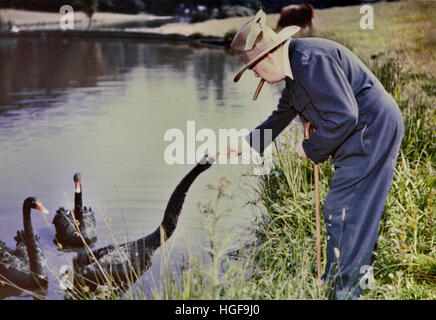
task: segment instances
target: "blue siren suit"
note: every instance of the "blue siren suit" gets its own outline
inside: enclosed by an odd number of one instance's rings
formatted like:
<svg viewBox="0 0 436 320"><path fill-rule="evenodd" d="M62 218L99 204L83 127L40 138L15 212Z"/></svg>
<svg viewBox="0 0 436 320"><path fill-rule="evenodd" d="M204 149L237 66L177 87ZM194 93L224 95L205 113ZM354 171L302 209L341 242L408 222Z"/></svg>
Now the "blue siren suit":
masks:
<svg viewBox="0 0 436 320"><path fill-rule="evenodd" d="M374 75L351 51L339 44L330 40L315 38L300 38L291 40L289 47L289 58L294 79L285 77L286 84L276 110L262 123L256 129L260 130L260 143L252 144L252 133L246 138L259 153L267 146L262 138L264 129L271 129L273 141L298 113L303 122L310 121L317 131L311 132L310 139L303 140L303 148L307 156L316 163L324 162L331 155L335 168L334 178L324 201L323 212L327 233L327 259L323 280L331 284L331 298L340 299L354 299L359 297L363 291L360 280L363 275L361 267L372 264L372 254L377 240L379 225L392 179L404 130L404 124L402 115L397 104Z"/></svg>

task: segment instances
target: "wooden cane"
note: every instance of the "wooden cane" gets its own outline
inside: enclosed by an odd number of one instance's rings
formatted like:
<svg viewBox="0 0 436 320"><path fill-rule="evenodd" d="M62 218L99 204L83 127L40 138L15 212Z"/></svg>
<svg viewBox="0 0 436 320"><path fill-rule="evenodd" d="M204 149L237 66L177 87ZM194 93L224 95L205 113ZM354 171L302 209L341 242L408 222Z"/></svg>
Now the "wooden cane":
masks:
<svg viewBox="0 0 436 320"><path fill-rule="evenodd" d="M320 211L319 188L319 167L318 163L314 163L314 168L315 198L316 222L316 244L317 266L317 273L318 279L321 279L321 247L320 224ZM304 133L305 139L309 139L310 135L311 122L306 122ZM312 132L315 132L315 129L312 125Z"/></svg>

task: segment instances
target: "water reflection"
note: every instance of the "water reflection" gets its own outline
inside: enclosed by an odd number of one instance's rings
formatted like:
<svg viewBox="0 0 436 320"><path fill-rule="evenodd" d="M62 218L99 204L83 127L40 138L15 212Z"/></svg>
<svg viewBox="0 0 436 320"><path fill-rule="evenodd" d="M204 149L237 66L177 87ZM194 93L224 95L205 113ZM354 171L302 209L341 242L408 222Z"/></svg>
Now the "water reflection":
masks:
<svg viewBox="0 0 436 320"><path fill-rule="evenodd" d="M224 101L224 96L223 85L225 77L224 73L228 71L224 69L226 56L218 52L204 52L200 54L194 62L194 77L196 80L198 88L199 100L206 100L209 98L210 90L214 88L215 99L220 102L220 106Z"/></svg>
<svg viewBox="0 0 436 320"><path fill-rule="evenodd" d="M126 72L140 65L144 66L148 74L152 74L150 81L160 82L166 75L164 71L170 69L178 73L182 82L188 69L193 67L193 73L196 83L199 100L206 100L210 98L210 89L213 88L214 99L222 103L224 94L224 82L226 70L226 56L221 49L197 49L184 45L155 45L141 44L124 41L103 41L67 39L21 38L12 38L0 40L0 113L7 115L9 111L29 107L36 108L49 106L49 104L65 102L65 92L59 88L87 88L98 87L101 82L117 82L124 78Z"/></svg>
<svg viewBox="0 0 436 320"><path fill-rule="evenodd" d="M6 116L25 108L35 109L53 107L66 101L68 92L67 88L84 88L97 87L99 80L103 78L107 81L118 81L120 78L117 71L117 65L113 66L104 61L101 44L90 41L84 41L80 42L69 40L56 41L50 40L13 38L1 40L0 55L1 66L0 71L0 113Z"/></svg>
<svg viewBox="0 0 436 320"><path fill-rule="evenodd" d="M2 99L6 97L8 92L20 91L24 88L29 90L34 89L43 89L48 90L56 88L75 87L86 87L95 86L98 77L111 75L116 78L116 74L103 59L100 43L89 41L78 42L66 39L61 41L57 40L23 39L19 38L15 39L1 40L7 45L2 45L1 51L1 58L4 63L1 70L2 81L1 92ZM6 44L11 41L13 44Z"/></svg>

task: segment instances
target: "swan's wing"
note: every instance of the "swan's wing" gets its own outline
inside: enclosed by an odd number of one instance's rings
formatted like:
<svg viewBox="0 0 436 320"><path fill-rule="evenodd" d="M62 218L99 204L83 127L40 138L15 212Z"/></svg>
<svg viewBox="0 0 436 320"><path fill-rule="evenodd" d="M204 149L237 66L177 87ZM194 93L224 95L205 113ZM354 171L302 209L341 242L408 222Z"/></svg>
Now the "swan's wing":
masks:
<svg viewBox="0 0 436 320"><path fill-rule="evenodd" d="M5 270L9 270L10 267L14 265L20 266L20 264L19 260L15 255L14 251L8 248L4 242L0 241L0 275L5 275ZM1 276L0 276L0 280L2 280Z"/></svg>
<svg viewBox="0 0 436 320"><path fill-rule="evenodd" d="M74 259L74 263L75 267L79 270L83 268L87 265L93 264L94 262L99 260L99 259L107 254L115 248L114 245L109 245L105 247L104 247L94 250L91 252L80 252Z"/></svg>
<svg viewBox="0 0 436 320"><path fill-rule="evenodd" d="M78 281L82 280L94 287L98 284L105 284L113 280L118 286L123 287L130 282L136 281L138 273L134 271L131 265L131 259L129 247L124 244L116 247L113 245L93 251L94 256L97 260L93 258L82 258L82 262L86 260L87 264L82 265L78 268L76 267L76 271L79 275Z"/></svg>
<svg viewBox="0 0 436 320"><path fill-rule="evenodd" d="M47 261L45 257L41 246L39 240L40 240L39 236L35 235L34 237L35 239L36 253L36 257L39 263L42 267L44 270L44 274L47 274L46 270L47 266Z"/></svg>
<svg viewBox="0 0 436 320"><path fill-rule="evenodd" d="M53 220L54 225L56 230L56 240L60 242L65 245L78 246L83 245L83 241L78 234L76 226L76 222L73 214L71 210L67 210L61 207L56 211L56 214Z"/></svg>
<svg viewBox="0 0 436 320"><path fill-rule="evenodd" d="M1 258L5 253L14 254L14 251L8 248L4 242L0 240L0 260Z"/></svg>
<svg viewBox="0 0 436 320"><path fill-rule="evenodd" d="M91 207L84 207L84 209L82 211L82 219L87 227L94 227L94 229L96 225L95 214L92 209Z"/></svg>
<svg viewBox="0 0 436 320"><path fill-rule="evenodd" d="M29 271L29 266L28 259L20 258L15 255L13 250L9 249L4 243L0 241L0 283L6 283L10 282L18 285L17 281L20 279L25 278Z"/></svg>
<svg viewBox="0 0 436 320"><path fill-rule="evenodd" d="M16 286L26 288L32 288L38 285L30 271L29 260L27 256L27 248L26 251L26 255L23 257L15 255L15 252L7 248L4 243L0 242L0 284ZM46 261L39 243L39 238L35 235L36 249L36 257L43 269L45 275ZM37 281L42 285L45 283L46 279L42 278ZM20 244L20 248L17 248L20 254L24 254ZM23 235L16 235L20 237ZM21 241L22 239L17 240Z"/></svg>
<svg viewBox="0 0 436 320"><path fill-rule="evenodd" d="M28 258L28 254L24 236L24 231L22 230L18 231L17 230L17 234L14 238L14 239L16 242L16 248L14 254L18 257L27 259Z"/></svg>
<svg viewBox="0 0 436 320"><path fill-rule="evenodd" d="M57 233L61 233L74 232L75 228L75 222L73 214L71 210L67 210L62 207L60 207L56 212L56 214L52 222L54 225L56 229Z"/></svg>
<svg viewBox="0 0 436 320"><path fill-rule="evenodd" d="M58 231L58 228L66 228L66 226L71 226L69 225L74 224L74 217L71 210L63 208L64 207L59 207L53 219L52 224L54 224L57 231Z"/></svg>
<svg viewBox="0 0 436 320"><path fill-rule="evenodd" d="M82 217L80 225L80 230L82 234L83 238L89 242L91 242L95 240L97 236L96 233L96 222L94 213L90 207L88 208L85 207L82 211Z"/></svg>

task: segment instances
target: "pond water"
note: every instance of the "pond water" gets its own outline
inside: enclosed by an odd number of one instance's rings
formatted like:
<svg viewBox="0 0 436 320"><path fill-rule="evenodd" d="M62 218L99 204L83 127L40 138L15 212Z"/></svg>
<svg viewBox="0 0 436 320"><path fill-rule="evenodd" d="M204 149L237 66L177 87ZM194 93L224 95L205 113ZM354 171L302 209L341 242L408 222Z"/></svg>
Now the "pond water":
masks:
<svg viewBox="0 0 436 320"><path fill-rule="evenodd" d="M98 239L94 249L111 243L137 239L153 231L160 223L167 202L175 186L193 165L168 165L164 160L164 150L170 143L163 140L167 129L178 128L186 134L187 121L193 120L197 131L202 128L218 129L253 128L269 114L274 106L270 87L265 85L258 100L254 103L251 98L258 82L252 75L245 75L237 85L231 80L241 65L238 57L227 54L224 49L194 48L188 45L118 40L32 38L1 38L0 43L0 238L10 247L15 248L13 237L22 226L22 201L29 196L36 196L51 213L47 217L34 211L32 215L34 231L38 234L49 265L49 299L64 299L54 276L62 265L71 265L75 252L62 252L53 243L54 227L51 222L58 206L71 207L74 199L73 173L82 172L84 206L91 206L96 213ZM248 165L214 165L197 179L188 193L176 232L166 244L172 251L172 265L179 263L183 254L189 251L198 251L206 239L199 222L201 218L197 202L212 200L215 194L207 190L207 183L217 183L221 176L227 176L232 182L231 190L236 196L224 205L232 208L232 214L223 221L222 231L231 226L241 240L239 226L246 226L252 218L252 208L244 204L253 197L253 181L240 174L248 171ZM157 249L153 259L153 266L142 279L148 286L158 278L161 249ZM6 297L12 299L32 299L30 295L22 293Z"/></svg>

